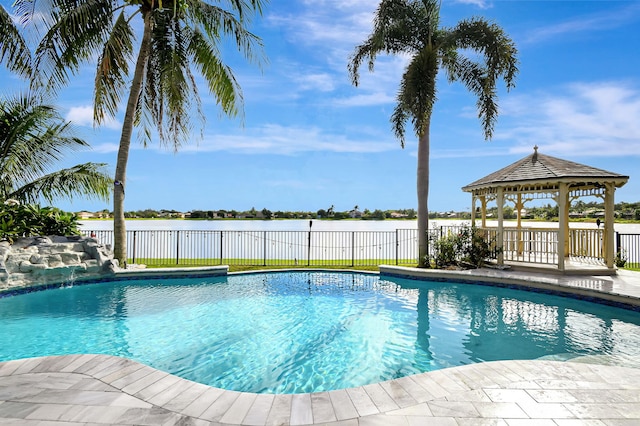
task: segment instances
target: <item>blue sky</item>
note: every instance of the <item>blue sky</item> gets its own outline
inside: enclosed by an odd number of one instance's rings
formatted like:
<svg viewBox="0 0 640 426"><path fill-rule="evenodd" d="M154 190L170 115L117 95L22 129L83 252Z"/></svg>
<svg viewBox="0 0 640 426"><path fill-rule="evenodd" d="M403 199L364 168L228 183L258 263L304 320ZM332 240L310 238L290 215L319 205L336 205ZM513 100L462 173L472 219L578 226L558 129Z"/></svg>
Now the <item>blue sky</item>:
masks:
<svg viewBox="0 0 640 426"><path fill-rule="evenodd" d="M203 85L200 89L207 116L203 139L196 130L192 142L175 153L154 143L145 149L134 138L128 167L125 209L240 210L255 209L316 211L334 206L336 211L351 210L356 204L362 210L416 208L416 138L409 126L404 150L392 133L389 119L395 104L395 93L408 58L380 56L372 73L362 66L360 87L353 87L346 68L354 48L369 36L376 0L272 0L251 29L263 39L268 64L261 70L230 51L225 60L233 67L244 94L244 120L223 118ZM628 184L616 192L616 201L640 202L640 1L526 1L442 0L441 25L452 26L459 20L479 15L500 25L515 40L519 53L519 72L515 89L507 93L501 85L499 95L500 113L492 141L484 141L473 98L460 83L449 84L443 75L438 82L438 98L432 118L429 210L469 210L472 198L460 188L533 152L533 145L539 145L539 152L630 176ZM59 96L56 102L64 116L73 121L93 149L69 158L68 165L87 161L104 162L114 171L122 117L100 128L92 128L92 89L94 65L88 65ZM112 209L111 202L79 199L55 204L69 211ZM1 68L2 94L15 93L24 84Z"/></svg>

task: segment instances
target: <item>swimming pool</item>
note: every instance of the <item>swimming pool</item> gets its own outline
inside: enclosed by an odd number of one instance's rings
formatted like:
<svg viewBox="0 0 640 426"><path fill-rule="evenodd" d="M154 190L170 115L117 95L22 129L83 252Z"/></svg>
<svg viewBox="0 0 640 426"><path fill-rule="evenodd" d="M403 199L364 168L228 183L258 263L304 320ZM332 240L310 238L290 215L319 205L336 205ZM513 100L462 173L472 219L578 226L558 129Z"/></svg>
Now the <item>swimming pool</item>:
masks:
<svg viewBox="0 0 640 426"><path fill-rule="evenodd" d="M100 353L126 357L191 380L230 390L264 393L302 393L354 387L431 370L490 360L551 358L564 359L587 356L606 357L616 364L640 364L640 313L573 299L498 287L447 282L433 282L349 272L298 271L239 274L219 277L114 281L34 292L0 299L0 361L27 357L79 353Z"/></svg>

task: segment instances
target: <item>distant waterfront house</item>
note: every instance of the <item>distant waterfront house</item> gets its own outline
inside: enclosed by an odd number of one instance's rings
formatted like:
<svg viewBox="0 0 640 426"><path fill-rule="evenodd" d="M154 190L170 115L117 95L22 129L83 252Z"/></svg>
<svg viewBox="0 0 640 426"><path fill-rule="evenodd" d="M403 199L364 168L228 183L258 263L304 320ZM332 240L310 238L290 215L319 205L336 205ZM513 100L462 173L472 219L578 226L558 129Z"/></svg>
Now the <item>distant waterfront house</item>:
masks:
<svg viewBox="0 0 640 426"><path fill-rule="evenodd" d="M401 218L405 218L409 215L397 212L391 212L390 215L391 218L397 219Z"/></svg>
<svg viewBox="0 0 640 426"><path fill-rule="evenodd" d="M90 212L86 211L80 211L82 212L78 212L77 215L80 220L84 220L96 218L101 217L95 213Z"/></svg>

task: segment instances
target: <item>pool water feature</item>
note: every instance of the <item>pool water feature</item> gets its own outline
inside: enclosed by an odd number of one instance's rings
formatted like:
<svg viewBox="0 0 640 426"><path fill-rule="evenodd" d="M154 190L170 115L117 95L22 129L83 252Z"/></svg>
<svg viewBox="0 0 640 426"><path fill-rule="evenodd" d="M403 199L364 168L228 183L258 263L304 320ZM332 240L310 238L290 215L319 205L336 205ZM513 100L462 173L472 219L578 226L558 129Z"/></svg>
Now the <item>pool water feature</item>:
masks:
<svg viewBox="0 0 640 426"><path fill-rule="evenodd" d="M482 285L412 280L366 273L294 271L239 274L220 277L114 281L41 291L0 298L0 361L29 357L81 353L100 353L126 357L187 379L230 390L263 393L306 393L359 386L422 372L483 361L514 359L602 357L615 364L640 366L640 313L560 296Z"/></svg>

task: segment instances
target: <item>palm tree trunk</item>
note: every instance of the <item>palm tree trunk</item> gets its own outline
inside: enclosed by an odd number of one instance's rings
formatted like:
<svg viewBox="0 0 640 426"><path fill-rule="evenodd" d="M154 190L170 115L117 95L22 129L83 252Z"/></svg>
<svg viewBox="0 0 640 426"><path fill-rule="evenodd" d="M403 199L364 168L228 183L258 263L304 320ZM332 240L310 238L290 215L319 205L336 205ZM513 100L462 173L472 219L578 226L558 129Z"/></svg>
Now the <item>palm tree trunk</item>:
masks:
<svg viewBox="0 0 640 426"><path fill-rule="evenodd" d="M417 158L417 191L418 207L417 218L418 222L417 226L418 230L418 252L419 256L418 263L418 267L428 267L429 265L427 257L428 253L428 204L429 186L430 134L429 130L430 126L430 117L426 117L424 125L424 132L419 138Z"/></svg>
<svg viewBox="0 0 640 426"><path fill-rule="evenodd" d="M114 258L118 259L120 266L126 267L127 256L126 247L126 229L124 213L124 208L126 173L134 121L137 105L141 91L143 78L149 55L151 36L151 16L150 12L143 11L144 30L127 104L117 158L114 186Z"/></svg>

